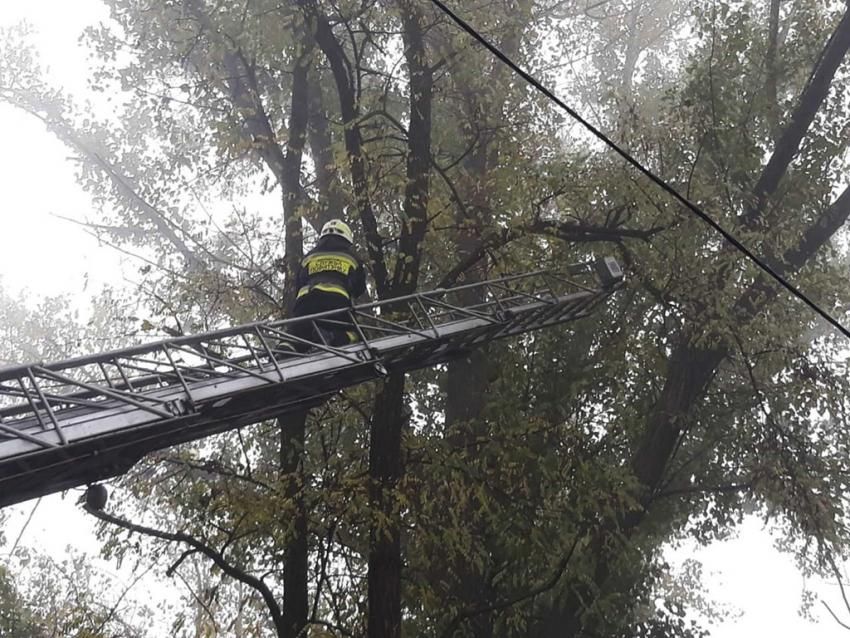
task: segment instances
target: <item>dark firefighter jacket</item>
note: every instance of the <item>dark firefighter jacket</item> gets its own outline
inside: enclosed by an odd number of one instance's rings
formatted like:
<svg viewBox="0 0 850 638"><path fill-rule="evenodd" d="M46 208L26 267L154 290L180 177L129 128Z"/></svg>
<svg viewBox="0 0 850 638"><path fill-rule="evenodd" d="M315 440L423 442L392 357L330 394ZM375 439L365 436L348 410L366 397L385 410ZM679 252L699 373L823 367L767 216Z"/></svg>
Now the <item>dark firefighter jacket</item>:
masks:
<svg viewBox="0 0 850 638"><path fill-rule="evenodd" d="M331 235L321 238L315 247L303 259L296 277L297 292L296 305L300 305L311 292L318 291L340 295L350 302L366 292L365 270L353 251L351 244L341 237Z"/></svg>

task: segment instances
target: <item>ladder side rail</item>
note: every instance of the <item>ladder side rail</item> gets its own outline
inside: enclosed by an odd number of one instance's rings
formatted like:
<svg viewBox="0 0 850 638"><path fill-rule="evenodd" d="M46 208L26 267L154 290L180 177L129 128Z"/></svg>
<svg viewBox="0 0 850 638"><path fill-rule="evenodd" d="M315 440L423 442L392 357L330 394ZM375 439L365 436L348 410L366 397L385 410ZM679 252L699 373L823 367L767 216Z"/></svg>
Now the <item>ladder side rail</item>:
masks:
<svg viewBox="0 0 850 638"><path fill-rule="evenodd" d="M366 350L374 358L374 354L372 344L374 340L370 339L360 321L358 321L357 312L352 308L347 311L350 321L354 326L360 341Z"/></svg>
<svg viewBox="0 0 850 638"><path fill-rule="evenodd" d="M555 280L562 285L560 290L556 290L554 283L548 276L548 271L538 275L529 281L530 287L526 290L516 287L506 286L497 280L488 285L503 295L502 299L514 301L516 297L523 297L544 303L551 303L566 295L583 290L592 293L595 289L585 287L566 279Z"/></svg>
<svg viewBox="0 0 850 638"><path fill-rule="evenodd" d="M437 328L436 323L423 302L421 296L416 299L418 306L427 320L428 326L433 333L435 337L439 335L439 332Z"/></svg>
<svg viewBox="0 0 850 638"><path fill-rule="evenodd" d="M99 370L100 370L102 378L104 379L109 387L114 388L114 383L111 378L106 369L104 362L98 360L97 365Z"/></svg>
<svg viewBox="0 0 850 638"><path fill-rule="evenodd" d="M121 364L117 357L110 357L109 361L111 362L118 371L125 385L127 390L132 390L132 385L128 376L124 368Z"/></svg>
<svg viewBox="0 0 850 638"><path fill-rule="evenodd" d="M523 291L504 287L497 283L493 283L492 287L497 290L510 295L510 296L503 299L503 303L510 303L518 298L522 298L543 303L552 303L560 297L553 293L548 294L548 297L544 297L539 293Z"/></svg>
<svg viewBox="0 0 850 638"><path fill-rule="evenodd" d="M183 345L195 345L226 337L238 335L256 326L271 325L289 325L314 318L318 318L332 314L339 311L327 311L308 316L291 319L286 319L273 322L261 321L219 330L149 342L122 349L113 350L102 353L81 356L47 363L25 364L0 368L0 381L13 378L30 367L37 366L45 370L58 371L76 369L92 364L109 363L118 358L127 358L138 355L148 355L161 349L164 343L170 346Z"/></svg>
<svg viewBox="0 0 850 638"><path fill-rule="evenodd" d="M259 370L263 370L265 365L265 360L261 358L261 349L254 346L248 336L254 337L255 335L254 331L249 332L243 332L240 336L240 338L245 347L248 351L250 359L252 363L251 367ZM239 357L234 363L243 363Z"/></svg>
<svg viewBox="0 0 850 638"><path fill-rule="evenodd" d="M161 386L168 385L173 381L178 381L177 373L168 371L165 367L164 362L155 362L159 369L152 369L143 365L155 363L148 359L143 359L139 357L129 357L123 361L123 368L144 374L132 377L132 383L116 385L115 389L135 393L149 391L152 386ZM184 373L193 373L198 380L210 377L211 373L215 376L223 374L223 372L201 366L197 367L188 366L175 362L174 368Z"/></svg>
<svg viewBox="0 0 850 638"><path fill-rule="evenodd" d="M534 303L527 303L521 306L514 307L508 310L509 319L505 321L505 331L511 333L528 331L528 326L533 324L537 318L543 313L547 314L556 312L562 307L563 303L543 302L538 302Z"/></svg>
<svg viewBox="0 0 850 638"><path fill-rule="evenodd" d="M195 403L194 398L185 378L181 373L174 360L171 351L167 345L163 345L163 350L169 362L172 366L185 395L185 399L192 410L195 410Z"/></svg>
<svg viewBox="0 0 850 638"><path fill-rule="evenodd" d="M503 329L495 334L493 338L501 339L537 329L538 324L547 322L553 317L556 324L571 320L575 314L572 309L578 304L589 302L590 294L583 292L577 292L561 297L555 304L529 304L508 310L508 314L511 318L505 321Z"/></svg>
<svg viewBox="0 0 850 638"><path fill-rule="evenodd" d="M558 300L571 293L566 291L560 294L554 294L548 289L541 291L535 285L531 290L527 291L502 286L497 283L485 282L488 289L494 290L493 299L477 304L464 306L471 309L498 307L503 312L512 307L525 305L531 302L550 305L558 302Z"/></svg>
<svg viewBox="0 0 850 638"><path fill-rule="evenodd" d="M63 375L59 376L51 375L51 381L62 381L56 387L75 388L82 388L77 391L57 393L45 391L38 383L40 391L51 405L67 403L97 407L98 403L97 399L102 399L111 395L103 390L102 386L89 383ZM147 390L146 386L153 384L161 385L165 374L161 371L153 373L150 369L132 365L125 362L121 369L127 368L144 372L149 376L132 378L135 385L127 379L126 383L116 384L108 374L97 375L98 379L104 381L108 390L113 390L118 392L127 391L137 394L142 390ZM38 408L35 402L29 404L29 410L25 409L25 404L18 404L3 406L0 410L0 416L8 418L20 413L35 412ZM19 392L0 383L0 396L21 396L27 399L26 392ZM29 372L46 370L39 366L32 366ZM102 362L98 362L98 368L105 373ZM71 372L79 370L79 368L72 368ZM150 363L147 359L143 363Z"/></svg>
<svg viewBox="0 0 850 638"><path fill-rule="evenodd" d="M161 387L171 381L179 382L182 372L198 375L204 375L197 378L205 378L210 374L204 368L181 365L174 361L167 361L131 356L121 362L118 356L105 361L98 361L97 365L100 370L99 380L103 380L110 389L138 394L142 391L149 391L151 385L157 385ZM114 396L92 383L81 382L66 375L52 375L55 380L60 380L67 386L85 388L82 392L55 394L48 395L57 402L64 401L82 403L85 399L109 396ZM122 378L123 383L116 383L107 372L104 363L116 366ZM5 392L5 396L25 396L26 388L23 392L11 390L7 386L0 385L0 393ZM0 414L9 416L12 406L5 406L0 409ZM129 369L142 373L144 375L129 377L126 373ZM228 375L229 373L219 370L215 376ZM81 366L71 368L71 372L79 370ZM38 368L44 371L57 366L49 366L49 368ZM240 371L247 371L240 367Z"/></svg>
<svg viewBox="0 0 850 638"><path fill-rule="evenodd" d="M47 463L43 463L34 469L41 476L45 476L52 484L41 489L34 489L30 478L31 470L20 468L18 472L0 477L0 507L43 495L55 491L72 488L96 480L101 480L125 472L144 454L160 448L161 433L151 430L136 438L133 443L137 449L145 450L140 454L135 452L129 455L131 461L114 459L110 468L97 474L91 472L85 473L79 469L97 458L102 459L117 451L128 449L125 442L112 442L93 451L91 450L74 457L63 456L54 458ZM303 410L305 406L315 405L334 392L326 392L320 397L310 397L301 399L276 409L276 414L293 412ZM182 440L172 437L172 445L203 437L231 428L229 422L218 423L215 429L204 428L203 432L190 432L191 436ZM257 413L256 417L248 415L245 419L240 419L237 427L261 421L270 416ZM22 478L21 487L26 492L21 498L16 498L17 493L5 486L14 483L15 478ZM71 472L62 474L61 469L69 467ZM19 466L26 464L29 459L21 459Z"/></svg>
<svg viewBox="0 0 850 638"><path fill-rule="evenodd" d="M544 323L551 318L563 313L572 316L576 312L585 304L591 303L593 298L591 294L587 293L575 293L577 296L571 299L566 299L560 303L549 307L545 310L535 315L530 325L535 327L539 323Z"/></svg>
<svg viewBox="0 0 850 638"><path fill-rule="evenodd" d="M60 403L64 402L78 406L89 407L96 407L99 405L97 401L89 400L91 399L81 397L75 394L55 394L44 390L44 395L56 403ZM0 391L0 396L6 396L20 398L25 398L24 394L21 390L17 390L13 388L3 387ZM25 404L15 404L23 406Z"/></svg>
<svg viewBox="0 0 850 638"><path fill-rule="evenodd" d="M449 288L440 288L432 290L412 293L408 295L377 301L355 306L357 309L366 310L377 308L396 302L407 301L419 297L425 298L478 288L482 287L486 283L506 283L519 281L539 276L547 270L539 270L528 273L504 276L493 280L489 280L456 286Z"/></svg>
<svg viewBox="0 0 850 638"><path fill-rule="evenodd" d="M169 385L151 389L144 393L138 392L103 391L103 388L98 388L99 396L103 397L102 401L86 408L74 406L65 408L62 412L62 419L74 421L82 414L89 414L93 418L100 418L96 413L109 413L128 406L139 407L138 400L143 400L158 403L166 407L173 408L177 400L187 400L191 397L184 393L178 385ZM194 387L199 384L220 382L221 378L234 379L240 379L239 375L229 373L220 375L216 378L207 378L190 384ZM27 420L20 419L14 422L15 426L21 428L27 427ZM164 411L157 414L168 416L172 413ZM63 402L67 395L63 395L59 402ZM41 417L36 413L30 412L29 414ZM73 384L80 385L77 381L73 380ZM32 415L28 420L32 422Z"/></svg>
<svg viewBox="0 0 850 638"><path fill-rule="evenodd" d="M35 368L41 375L53 378L94 391L99 391L105 395L117 400L139 408L157 415L165 417L171 417L171 413L158 407L147 404L135 397L142 397L147 400L162 404L163 401L154 397L150 397L145 394L135 394L97 387L81 381L76 381L65 376L56 371L42 368Z"/></svg>
<svg viewBox="0 0 850 638"><path fill-rule="evenodd" d="M493 322L497 322L498 321L492 313L480 312L464 307L449 303L449 302L441 300L428 298L428 300L432 306L449 310L460 316L464 316L473 317Z"/></svg>
<svg viewBox="0 0 850 638"><path fill-rule="evenodd" d="M68 386L83 388L81 392L68 393L61 396L86 397L115 397L109 394L109 390L125 395L139 395L148 393L152 390L151 386L162 387L169 385L161 383L171 377L176 381L178 376L163 370L156 371L132 363L137 362L151 364L150 360L133 357L122 362L122 369L139 371L145 373L145 376L132 377L132 383L114 385L105 389L101 386L82 382L66 376ZM49 371L54 375L59 372ZM185 368L189 370L197 370L192 368ZM155 397L150 399L156 401Z"/></svg>
<svg viewBox="0 0 850 638"><path fill-rule="evenodd" d="M18 389L5 384L0 384L0 397L11 399L24 399L25 401L10 402L6 405L0 408L0 420L5 419L12 419L19 414L25 414L32 415L38 409L39 403L33 400L27 389L22 386ZM61 395L55 395L50 392L44 392L46 397L59 401L64 397ZM72 402L82 403L87 402L86 399L71 399Z"/></svg>
<svg viewBox="0 0 850 638"><path fill-rule="evenodd" d="M146 393L159 388L166 387L179 380L177 374L165 370L163 362L156 362L160 369L156 370L137 364L151 364L151 360L132 357L122 361L122 369L142 373L141 375L131 377L132 381L128 383L120 383L111 385L113 389L134 394ZM178 369L185 373L193 373L198 381L209 377L209 370L202 367L194 368L177 364Z"/></svg>
<svg viewBox="0 0 850 638"><path fill-rule="evenodd" d="M292 349L280 350L273 341L278 340L289 345L296 344L304 341L291 334L266 325L256 326L257 330L270 352L274 363L272 367L279 366L279 362L283 360L278 355L285 354L287 359L303 359L309 356L306 351L304 352Z"/></svg>
<svg viewBox="0 0 850 638"><path fill-rule="evenodd" d="M400 324L376 317L367 317L360 320L359 324L364 331L371 336L371 341L388 337L412 333ZM374 323L366 323L371 320Z"/></svg>

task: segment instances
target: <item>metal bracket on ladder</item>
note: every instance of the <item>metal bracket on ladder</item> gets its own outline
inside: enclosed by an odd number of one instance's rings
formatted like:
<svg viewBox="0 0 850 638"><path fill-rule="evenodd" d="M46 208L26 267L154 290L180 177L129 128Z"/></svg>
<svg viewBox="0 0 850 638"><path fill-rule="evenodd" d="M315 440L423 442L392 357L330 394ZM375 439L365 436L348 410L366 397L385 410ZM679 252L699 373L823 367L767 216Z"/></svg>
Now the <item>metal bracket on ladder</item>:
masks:
<svg viewBox="0 0 850 638"><path fill-rule="evenodd" d="M347 324L353 325L361 342L343 347L304 341L291 333L297 322L333 323L339 312L323 313L297 319L261 322L56 362L0 368L0 507L123 473L149 452L312 406L337 390L395 372L412 370L448 361L481 344L585 317L623 281L622 271L611 257L582 267L583 276L564 277L544 270L355 306L345 312Z"/></svg>

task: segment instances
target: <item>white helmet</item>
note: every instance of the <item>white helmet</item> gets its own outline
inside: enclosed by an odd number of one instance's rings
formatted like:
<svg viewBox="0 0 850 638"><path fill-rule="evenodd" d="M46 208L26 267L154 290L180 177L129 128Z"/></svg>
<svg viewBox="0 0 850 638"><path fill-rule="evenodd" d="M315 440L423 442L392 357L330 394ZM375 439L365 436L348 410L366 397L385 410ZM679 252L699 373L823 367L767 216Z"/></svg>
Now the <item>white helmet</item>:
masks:
<svg viewBox="0 0 850 638"><path fill-rule="evenodd" d="M352 230L346 223L339 219L333 219L325 223L320 232L320 237L332 235L340 236L347 240L349 243L353 244L354 238Z"/></svg>

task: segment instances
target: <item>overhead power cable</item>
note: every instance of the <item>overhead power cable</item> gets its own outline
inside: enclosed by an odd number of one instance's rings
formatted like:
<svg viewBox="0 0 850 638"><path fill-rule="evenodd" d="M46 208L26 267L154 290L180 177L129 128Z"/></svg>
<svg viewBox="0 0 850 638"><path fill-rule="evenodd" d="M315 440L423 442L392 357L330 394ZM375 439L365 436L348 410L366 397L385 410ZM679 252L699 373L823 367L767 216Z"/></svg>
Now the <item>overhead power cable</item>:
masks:
<svg viewBox="0 0 850 638"><path fill-rule="evenodd" d="M758 256L698 206L680 193L672 186L643 165L630 154L584 118L528 72L522 68L509 57L450 9L440 0L429 0L434 5L460 27L464 31L486 48L497 58L550 100L556 104L596 137L654 183L723 236L725 240L742 253L759 268L788 291L804 303L846 337L850 340L850 330L843 325Z"/></svg>

